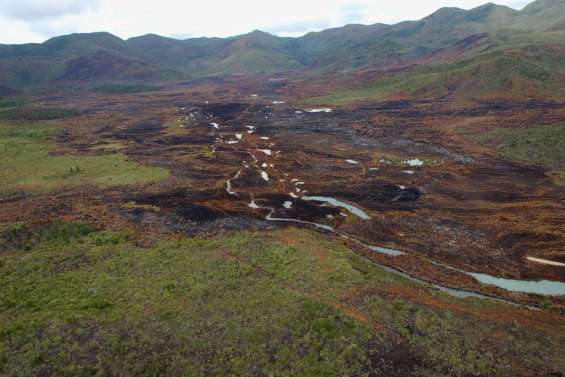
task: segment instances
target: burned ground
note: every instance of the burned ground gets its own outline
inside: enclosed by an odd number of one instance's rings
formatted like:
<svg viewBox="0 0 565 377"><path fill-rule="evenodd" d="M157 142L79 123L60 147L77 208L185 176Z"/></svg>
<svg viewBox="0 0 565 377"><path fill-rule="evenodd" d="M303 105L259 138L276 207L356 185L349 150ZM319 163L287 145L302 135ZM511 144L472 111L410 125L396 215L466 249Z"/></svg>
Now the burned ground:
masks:
<svg viewBox="0 0 565 377"><path fill-rule="evenodd" d="M438 101L393 101L347 108L319 109L279 96L289 90L287 86L268 90L256 82L205 82L201 84L151 93L111 96L92 93L79 98L66 96L37 99L44 106L73 106L82 110L84 115L66 122L65 131L58 136L59 153L98 154L115 147L135 162L168 169L172 175L168 180L141 188L115 190L105 199L109 207L119 207L126 203L159 209L135 208L116 211L150 234L153 221L161 231L195 234L248 227L309 226L303 223L276 224L265 220L265 216L321 224L371 244L380 244L407 252L402 268L415 275L432 277L434 267L413 262L423 258L467 270L518 279L544 279L565 281L565 272L559 268L528 262L525 257L550 257L560 261L565 248L563 187L556 183L544 167L500 159L488 148L462 136L461 131L481 124L486 129L536 119L539 124L556 122L565 118L565 105L553 102L508 102L461 104ZM302 200L303 196L332 198L356 206L371 218L364 220L346 210L320 202ZM453 286L469 286L466 277L449 276L447 281L438 276L430 279ZM109 195L92 187L75 195ZM473 289L490 290L471 283ZM529 303L542 298L522 298ZM228 86L222 93L216 85Z"/></svg>
<svg viewBox="0 0 565 377"><path fill-rule="evenodd" d="M317 108L288 99L266 84L203 80L202 85L173 87L146 94L67 94L33 99L43 107L80 109L73 118L56 120L50 155L76 159L121 154L129 165L167 169L169 176L122 186L112 184L113 174L102 184L62 185L42 193L25 186L0 198L0 269L7 270L0 314L4 320L0 342L0 373L51 375L72 371L147 375L156 369L178 376L186 365L230 374L269 375L274 362L280 370L317 368L312 375L562 375L564 296L519 293L481 284L467 272L517 279L565 281L564 267L535 263L531 257L564 263L564 187L548 167L499 157L490 142L480 143L473 137L497 126L527 128L530 121L552 124L565 118L565 105L540 103L486 103L462 105L435 101L396 101L355 108ZM33 135L44 126L37 123L29 134ZM381 251L404 252L396 256Z"/></svg>

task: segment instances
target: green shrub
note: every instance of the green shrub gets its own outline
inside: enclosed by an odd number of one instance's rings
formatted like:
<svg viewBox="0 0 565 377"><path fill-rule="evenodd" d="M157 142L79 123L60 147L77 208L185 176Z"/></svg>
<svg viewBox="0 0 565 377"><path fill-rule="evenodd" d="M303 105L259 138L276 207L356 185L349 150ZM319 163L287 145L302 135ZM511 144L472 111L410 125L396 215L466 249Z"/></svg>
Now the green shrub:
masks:
<svg viewBox="0 0 565 377"><path fill-rule="evenodd" d="M31 251L38 243L45 242L59 244L67 244L76 239L83 237L96 231L94 227L88 224L56 221L43 224L35 225L20 224L3 230L0 234L0 251L16 250Z"/></svg>
<svg viewBox="0 0 565 377"><path fill-rule="evenodd" d="M82 113L78 110L69 109L51 108L25 107L19 107L0 111L0 120L19 121L35 121L52 120L69 118L77 116Z"/></svg>
<svg viewBox="0 0 565 377"><path fill-rule="evenodd" d="M160 91L161 87L153 85L147 84L133 84L135 83L130 84L124 83L126 84L109 84L100 86L95 88L95 91L112 94L120 94L149 92Z"/></svg>
<svg viewBox="0 0 565 377"><path fill-rule="evenodd" d="M15 98L12 98L0 99L0 109L13 108L21 107L22 106L27 103L27 100L23 98L19 97Z"/></svg>
<svg viewBox="0 0 565 377"><path fill-rule="evenodd" d="M32 192L46 192L65 187L71 187L84 185L115 186L155 182L167 178L170 172L161 168L147 167L128 160L124 155L119 153L96 156L74 156L70 155L56 156L49 153L52 148L48 138L60 131L56 128L39 125L22 125L15 127L0 126L0 193L11 193L23 191Z"/></svg>

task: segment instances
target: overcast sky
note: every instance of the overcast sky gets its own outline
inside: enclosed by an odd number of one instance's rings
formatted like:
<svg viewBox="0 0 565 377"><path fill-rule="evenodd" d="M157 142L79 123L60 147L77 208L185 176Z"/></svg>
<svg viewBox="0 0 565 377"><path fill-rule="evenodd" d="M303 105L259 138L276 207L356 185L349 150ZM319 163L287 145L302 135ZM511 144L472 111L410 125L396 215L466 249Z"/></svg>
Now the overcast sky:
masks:
<svg viewBox="0 0 565 377"><path fill-rule="evenodd" d="M223 37L241 34L258 29L282 36L298 36L310 31L316 31L349 23L394 23L422 18L441 7L451 6L469 9L487 2L486 0L202 0L0 0L0 43L42 42L51 37L76 32L107 31L122 38L126 38L151 33L182 39L203 36L216 36ZM501 0L496 2L519 9L532 0Z"/></svg>

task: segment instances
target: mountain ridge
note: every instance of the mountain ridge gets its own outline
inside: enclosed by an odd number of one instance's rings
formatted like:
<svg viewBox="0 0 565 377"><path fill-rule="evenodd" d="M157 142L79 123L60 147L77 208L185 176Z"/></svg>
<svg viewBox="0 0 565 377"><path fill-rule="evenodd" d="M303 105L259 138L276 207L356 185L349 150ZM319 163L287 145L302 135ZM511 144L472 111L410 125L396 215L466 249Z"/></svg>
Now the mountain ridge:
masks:
<svg viewBox="0 0 565 377"><path fill-rule="evenodd" d="M218 76L270 74L290 72L331 73L342 74L372 67L383 70L436 61L445 55L445 51L453 50L465 44L467 39L477 35L488 35L492 48L509 48L524 35L528 35L534 44L544 44L550 33L561 33L565 24L565 0L537 0L520 10L489 3L467 10L456 8L441 8L421 20L401 22L393 25L381 24L366 25L356 24L309 33L299 37L279 37L260 30L227 38L190 38L182 40L150 34L124 40L107 32L77 33L51 38L41 44L0 45L0 85L7 88L22 89L73 82L80 84L96 82L189 80L203 77ZM473 45L465 54L480 53ZM506 42L500 35L507 35Z"/></svg>

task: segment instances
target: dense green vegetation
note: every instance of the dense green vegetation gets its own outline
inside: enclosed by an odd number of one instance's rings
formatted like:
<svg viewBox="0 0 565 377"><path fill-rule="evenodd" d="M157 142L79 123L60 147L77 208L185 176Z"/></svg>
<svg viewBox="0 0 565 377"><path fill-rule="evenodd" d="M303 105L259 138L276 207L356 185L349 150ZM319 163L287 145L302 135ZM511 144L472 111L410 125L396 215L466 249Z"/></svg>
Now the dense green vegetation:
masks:
<svg viewBox="0 0 565 377"><path fill-rule="evenodd" d="M123 185L154 182L165 178L169 175L165 169L145 167L133 162L128 161L123 154L110 154L98 156L55 156L48 154L52 148L49 139L59 131L50 125L30 125L10 126L0 125L0 193L11 193L23 190L33 192L46 192L66 187L86 185Z"/></svg>
<svg viewBox="0 0 565 377"><path fill-rule="evenodd" d="M23 106L27 101L26 99L21 97L9 98L1 98L0 96L0 109L17 108Z"/></svg>
<svg viewBox="0 0 565 377"><path fill-rule="evenodd" d="M161 87L154 85L147 84L125 83L117 83L115 84L106 84L95 88L95 90L100 92L113 94L132 93L153 92L161 90Z"/></svg>
<svg viewBox="0 0 565 377"><path fill-rule="evenodd" d="M398 96L438 98L449 96L471 99L482 99L490 97L503 97L524 98L545 96L558 97L565 96L562 81L565 76L565 54L560 51L545 51L541 49L512 49L491 51L454 62L425 65L419 66L377 81L371 84L364 83L359 87L339 90L327 96L311 99L310 102L339 105L346 105L354 102L377 101Z"/></svg>
<svg viewBox="0 0 565 377"><path fill-rule="evenodd" d="M229 75L240 74L266 74L297 70L305 67L290 54L263 47L261 48L247 46L239 46L238 51L233 53L228 57L217 62L213 61L210 67L199 75L203 76Z"/></svg>
<svg viewBox="0 0 565 377"><path fill-rule="evenodd" d="M533 127L525 129L511 128L498 128L472 136L473 139L482 143L493 144L496 146L499 156L507 159L545 166L550 169L561 170L565 170L565 123Z"/></svg>
<svg viewBox="0 0 565 377"><path fill-rule="evenodd" d="M0 252L13 251L30 251L39 244L44 243L63 243L67 244L75 239L79 239L96 231L96 229L88 224L62 222L58 222L48 223L33 227L25 224L18 224L1 229L0 236Z"/></svg>
<svg viewBox="0 0 565 377"><path fill-rule="evenodd" d="M124 40L107 33L74 34L54 38L41 44L0 45L0 87L25 88L58 84L81 83L130 82L144 83L172 80L183 80L205 76L266 74L307 69L311 73L337 73L369 68L381 70L443 61L447 58L457 59L468 56L469 50L486 51L519 46L539 47L550 51L563 43L562 23L565 18L565 2L558 0L537 0L520 11L490 3L473 9L443 8L418 21L408 21L393 25L351 25L310 34L297 38L284 38L257 31L230 38L196 38L181 40L150 35ZM433 71L421 79L430 85L436 78ZM493 35L503 31L505 36L493 39ZM479 42L488 33L488 42Z"/></svg>
<svg viewBox="0 0 565 377"><path fill-rule="evenodd" d="M0 285L0 374L8 376L25 375L89 375L248 376L252 375L355 376L371 375L406 376L514 375L523 370L542 373L565 367L563 350L558 339L535 333L514 323L504 324L458 316L446 310L434 310L380 294L390 287L427 289L384 271L352 253L341 243L305 230L289 229L268 234L246 233L161 243L147 250L134 246L125 234L94 230L87 225L56 223L9 227L0 233ZM457 300L459 304L474 310L493 309L499 304ZM35 241L22 245L19 241L22 235ZM456 300L435 292L441 300Z"/></svg>
<svg viewBox="0 0 565 377"><path fill-rule="evenodd" d="M73 117L79 115L81 111L69 109L48 108L30 107L22 107L19 102L12 102L16 107L4 110L0 110L0 120L15 121L37 121L63 119Z"/></svg>

